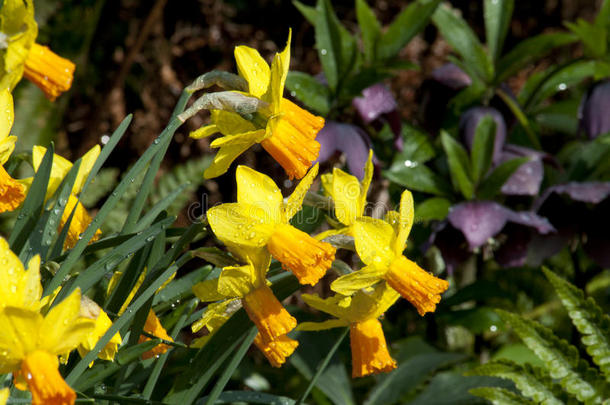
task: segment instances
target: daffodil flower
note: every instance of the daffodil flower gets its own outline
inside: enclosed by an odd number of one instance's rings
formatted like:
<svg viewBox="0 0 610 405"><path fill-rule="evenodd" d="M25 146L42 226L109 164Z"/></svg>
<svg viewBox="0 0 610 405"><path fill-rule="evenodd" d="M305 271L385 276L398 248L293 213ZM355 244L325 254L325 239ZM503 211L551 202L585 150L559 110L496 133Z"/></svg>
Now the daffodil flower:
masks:
<svg viewBox="0 0 610 405"><path fill-rule="evenodd" d="M6 405L9 395L10 392L8 388L5 388L0 390L0 405Z"/></svg>
<svg viewBox="0 0 610 405"><path fill-rule="evenodd" d="M248 82L248 95L259 99L266 103L266 107L254 114L253 120L247 120L235 112L220 110L212 110L211 125L203 127L190 135L198 139L220 132L223 136L211 142L211 147L220 148L211 165L204 173L205 178L216 177L226 172L234 159L257 142L283 167L290 179L303 177L316 159L321 145L315 140L317 134L324 124L324 118L312 114L283 97L284 88L290 62L290 42L291 34L289 34L286 48L274 57L271 68L255 49L245 46L237 46L234 52L239 74Z"/></svg>
<svg viewBox="0 0 610 405"><path fill-rule="evenodd" d="M412 194L408 191L404 191L401 197L400 212L392 211L387 214L386 221L365 217L359 219L352 225L356 250L360 258L367 266L357 271L340 277L331 284L331 290L345 295L349 295L363 288L369 287L383 280L387 282L389 286L414 305L420 315L434 311L442 293L449 287L447 282L430 274L408 259L402 254L409 233L413 223L413 216L414 212Z"/></svg>
<svg viewBox="0 0 610 405"><path fill-rule="evenodd" d="M86 296L82 296L80 311L81 316L95 321L95 327L84 339L77 348L80 356L83 357L94 348L98 341L112 325L112 322L106 313L100 308L98 304ZM104 360L113 361L118 349L122 342L121 335L117 332L98 354L98 358Z"/></svg>
<svg viewBox="0 0 610 405"><path fill-rule="evenodd" d="M34 17L34 9L32 0L5 0L0 11L0 57L2 64L0 71L0 88L12 91L23 75L43 90L47 98L53 100L59 95L71 87L75 65L69 60L61 57L52 52L48 47L40 45L35 42L38 32L38 27Z"/></svg>
<svg viewBox="0 0 610 405"><path fill-rule="evenodd" d="M300 283L315 285L331 265L335 254L335 248L328 243L318 241L289 224L290 219L300 210L304 196L311 185L318 171L316 164L297 186L292 194L284 201L280 190L270 177L244 166L239 166L236 171L237 191L237 203L227 203L209 209L206 216L214 233L222 242L261 251L266 250L288 270L298 278Z"/></svg>
<svg viewBox="0 0 610 405"><path fill-rule="evenodd" d="M155 312L151 309L148 314L143 329L143 331L167 341L173 342L173 340L162 325ZM169 345L160 343L147 352L143 353L142 358L147 359L160 356L160 355L165 353L170 347ZM142 334L139 338L139 343L142 343L151 340L151 338Z"/></svg>
<svg viewBox="0 0 610 405"><path fill-rule="evenodd" d="M13 100L12 96L8 90L1 90L0 93L0 212L12 211L21 205L25 198L26 188L21 182L11 177L4 168L4 164L7 162L15 147L17 137L13 136L9 136L14 120L14 113Z"/></svg>
<svg viewBox="0 0 610 405"><path fill-rule="evenodd" d="M15 254L11 252L5 240L0 237L0 257L3 285L0 289L0 368L0 374L13 373L17 388L31 390L33 405L54 404L73 404L77 395L64 381L58 371L58 356L68 353L79 345L94 328L94 321L80 316L80 305L81 297L79 289L74 290L70 296L52 308L44 316L39 312L45 302L40 300L42 292L39 273L40 257L36 256L31 259L26 271Z"/></svg>
<svg viewBox="0 0 610 405"><path fill-rule="evenodd" d="M343 226L337 229L332 229L324 232L316 236L316 239L321 240L327 237L339 234L352 235L353 231L353 226L358 218L364 217L367 202L366 198L373 175L372 150L369 150L369 155L365 165L364 176L362 181L338 168L334 168L332 174L328 173L321 176L322 183L325 193L333 199L335 216Z"/></svg>
<svg viewBox="0 0 610 405"><path fill-rule="evenodd" d="M332 315L337 318L318 323L306 322L299 324L297 330L314 331L349 326L352 357L352 374L353 378L390 371L396 367L396 363L389 354L379 317L401 296L384 282L377 285L373 288L361 289L351 296L337 294L329 298L323 299L316 295L308 294L302 294L302 298L309 306Z"/></svg>
<svg viewBox="0 0 610 405"><path fill-rule="evenodd" d="M81 163L68 200L64 202L58 201L59 204L66 204L59 225L59 230L63 229L73 211L74 213L64 245L64 249L70 249L78 242L80 235L84 232L91 222L91 218L87 211L79 201L77 196L81 191L92 168L100 153L100 148L98 144L89 150L81 159ZM68 160L56 154L53 156L53 162L46 194L47 199L53 195L72 167L72 163ZM35 171L38 171L43 158L46 152L46 148L39 146L34 146L32 153L32 162ZM102 231L98 229L90 242L98 240Z"/></svg>
<svg viewBox="0 0 610 405"><path fill-rule="evenodd" d="M245 249L229 245L229 248L248 263L243 266L231 266L223 268L218 278L203 281L193 286L193 293L203 302L217 302L216 306L212 308L216 313L211 314L211 317L221 313L234 303L226 302L239 299L246 312L259 331L260 339L266 344L290 332L296 325L296 319L289 314L275 296L267 284L266 275L271 259L269 253L255 252L251 249Z"/></svg>
<svg viewBox="0 0 610 405"><path fill-rule="evenodd" d="M195 340L190 347L202 348L217 331L231 316L235 312L242 307L240 299L229 299L220 302L208 304L202 318L194 323L191 327L192 332L197 332L206 327L208 334ZM264 341L259 332L254 339L254 344L263 354L268 360L272 366L278 368L282 366L286 360L294 351L298 345L298 341L292 339L285 335L279 336L270 341Z"/></svg>

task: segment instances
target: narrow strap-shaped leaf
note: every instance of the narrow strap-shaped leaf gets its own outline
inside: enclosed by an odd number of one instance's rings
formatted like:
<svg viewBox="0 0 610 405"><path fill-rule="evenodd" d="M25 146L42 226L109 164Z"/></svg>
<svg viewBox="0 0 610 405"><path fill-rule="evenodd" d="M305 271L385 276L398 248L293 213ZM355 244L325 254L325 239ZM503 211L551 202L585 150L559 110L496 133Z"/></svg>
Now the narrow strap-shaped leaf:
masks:
<svg viewBox="0 0 610 405"><path fill-rule="evenodd" d="M70 252L58 271L45 289L44 295L47 295L61 284L61 282L68 274L74 264L78 261L87 245L108 214L112 211L117 203L133 180L137 177L159 150L160 146L153 143L144 153L132 167L117 186L110 196L105 202L91 223L82 235L82 238ZM163 140L175 131L182 123L179 119L173 119L159 137ZM100 155L104 154L104 149ZM97 160L94 169L98 163ZM89 181L91 177L86 180Z"/></svg>
<svg viewBox="0 0 610 405"><path fill-rule="evenodd" d="M485 176L491 165L494 152L494 146L496 127L495 122L490 115L485 115L479 122L476 128L471 152L472 172L472 178L475 183Z"/></svg>
<svg viewBox="0 0 610 405"><path fill-rule="evenodd" d="M552 378L557 379L567 392L577 397L579 401L595 402L604 398L604 391L608 388L599 374L586 363L578 354L578 350L566 341L555 336L551 330L531 320L522 318L515 314L497 309L496 311L504 321L510 324L515 332L523 341L545 364Z"/></svg>
<svg viewBox="0 0 610 405"><path fill-rule="evenodd" d="M517 169L531 158L526 157L522 157L509 160L499 165L491 171L491 173L482 181L477 189L477 197L481 199L490 199L500 192L501 189L504 184Z"/></svg>
<svg viewBox="0 0 610 405"><path fill-rule="evenodd" d="M71 385L75 383L87 368L89 363L94 360L97 355L117 332L131 321L137 310L142 307L163 283L174 273L193 257L190 253L185 253L182 257L177 260L173 265L169 267L152 283L142 293L127 309L124 314L120 316L99 340L93 349L78 362L65 379L67 383Z"/></svg>
<svg viewBox="0 0 610 405"><path fill-rule="evenodd" d="M581 339L593 361L599 366L607 381L610 382L610 318L597 304L592 298L585 299L583 292L548 269L543 267L543 271L547 278L552 284L566 309L575 326L582 335Z"/></svg>
<svg viewBox="0 0 610 405"><path fill-rule="evenodd" d="M180 185L180 186L155 204L138 222L135 226L133 230L135 232L141 231L150 225L156 217L170 205L183 191L189 184Z"/></svg>
<svg viewBox="0 0 610 405"><path fill-rule="evenodd" d="M168 351L160 356L157 360L142 392L142 396L147 399L150 399L156 384L161 374L161 372L171 352ZM182 329L186 324L187 320L198 304L198 299L192 299L177 310L182 312L178 320L171 333L171 337L175 340Z"/></svg>
<svg viewBox="0 0 610 405"><path fill-rule="evenodd" d="M54 153L54 147L51 142L36 173L18 215L12 230L8 241L12 251L19 254L20 253L37 222L42 212L51 171Z"/></svg>
<svg viewBox="0 0 610 405"><path fill-rule="evenodd" d="M152 226L141 234L137 234L107 254L96 262L85 271L79 274L71 286L64 286L55 299L54 303L60 302L72 292L75 288L79 287L84 294L86 292L103 278L105 274L111 271L124 260L140 249L147 243L151 242L157 234L161 232L175 220L173 216Z"/></svg>
<svg viewBox="0 0 610 405"><path fill-rule="evenodd" d="M321 362L312 378L304 391L296 402L296 405L302 404L309 394L315 385L318 379L322 374L328 365L331 359L349 331L349 328L345 328L344 332L341 334L322 362Z"/></svg>
<svg viewBox="0 0 610 405"><path fill-rule="evenodd" d="M465 375L482 375L502 378L513 381L523 395L534 400L538 403L543 403L547 405L560 405L564 404L566 394L559 385L555 383L547 372L543 369L529 365L520 365L507 360L501 360L484 364L470 371Z"/></svg>
<svg viewBox="0 0 610 405"><path fill-rule="evenodd" d="M215 402L217 404L226 404L243 403L252 404L275 405L294 405L295 401L287 397L274 395L262 392L248 391L224 391ZM202 405L207 401L207 397L204 397L196 402L196 405Z"/></svg>
<svg viewBox="0 0 610 405"><path fill-rule="evenodd" d="M121 233L129 233L133 231L139 218L152 188L161 163L171 142L172 136L179 126L173 126L169 125L152 143L160 145L154 156L142 182L140 189L136 197L132 203L131 207ZM173 111L170 119L170 123L176 121L178 115L184 111L186 104L192 93L188 91L184 91L181 95Z"/></svg>
<svg viewBox="0 0 610 405"><path fill-rule="evenodd" d="M248 349L251 345L258 332L257 327L251 327L249 332L244 336L242 344L233 356L231 360L224 370L208 397L204 405L213 405L220 394L245 355Z"/></svg>
<svg viewBox="0 0 610 405"><path fill-rule="evenodd" d="M485 398L495 405L534 405L536 402L531 401L515 393L504 388L490 387L479 387L470 389L469 392L473 395Z"/></svg>
<svg viewBox="0 0 610 405"><path fill-rule="evenodd" d="M365 58L367 62L373 61L375 56L378 41L381 36L381 25L377 19L373 11L368 5L366 0L356 0L356 15L359 27L361 32Z"/></svg>

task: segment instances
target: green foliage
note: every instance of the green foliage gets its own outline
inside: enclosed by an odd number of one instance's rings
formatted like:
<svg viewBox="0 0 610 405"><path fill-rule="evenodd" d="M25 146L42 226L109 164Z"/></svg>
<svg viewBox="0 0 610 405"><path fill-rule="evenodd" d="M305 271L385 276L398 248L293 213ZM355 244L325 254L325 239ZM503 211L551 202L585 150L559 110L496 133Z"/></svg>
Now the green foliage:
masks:
<svg viewBox="0 0 610 405"><path fill-rule="evenodd" d="M474 185L471 178L472 168L466 149L447 133L446 132L442 132L441 136L443 147L447 156L451 177L454 187L461 192L466 199L472 199L474 192Z"/></svg>
<svg viewBox="0 0 610 405"><path fill-rule="evenodd" d="M521 366L505 360L496 361L479 367L472 374L495 376L511 380L524 395L538 402L547 404L572 403L576 400L586 403L600 403L610 395L610 381L607 377L608 349L608 318L595 303L592 299L585 300L583 293L577 288L545 268L545 274L555 289L576 327L583 336L582 340L595 364L599 366L603 373L591 366L586 360L581 358L576 347L555 335L552 330L538 323L503 310L496 310L501 318L512 327L515 332L523 341L542 361L544 366L540 368L527 365ZM508 398L503 393L496 390L470 390L474 394L501 403ZM606 379L602 378L602 373L606 375Z"/></svg>

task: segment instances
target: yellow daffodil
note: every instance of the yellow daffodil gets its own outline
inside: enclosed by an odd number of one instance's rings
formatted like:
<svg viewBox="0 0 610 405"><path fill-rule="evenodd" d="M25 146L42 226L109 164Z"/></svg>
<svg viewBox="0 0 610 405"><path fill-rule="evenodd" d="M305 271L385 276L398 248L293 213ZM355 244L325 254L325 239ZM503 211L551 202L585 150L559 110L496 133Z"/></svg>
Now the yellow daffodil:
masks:
<svg viewBox="0 0 610 405"><path fill-rule="evenodd" d="M228 299L227 300L215 303L209 303L201 319L192 324L191 329L193 332L197 332L206 327L208 334L195 340L190 346L196 348L202 348L217 331L231 316L235 312L242 307L240 299ZM273 367L280 367L284 364L286 360L294 351L298 345L297 341L289 338L285 335L279 336L270 341L264 341L260 333L255 338L254 343L257 347L265 356Z"/></svg>
<svg viewBox="0 0 610 405"><path fill-rule="evenodd" d="M440 295L449 287L447 282L430 274L402 255L408 235L413 223L413 200L410 192L406 191L401 195L400 212L390 211L386 217L386 221L365 217L359 219L352 225L356 250L361 259L367 266L362 269L340 277L332 283L331 289L342 294L349 295L363 288L369 287L385 279L389 286L399 292L401 296L411 302L422 316L428 312L433 312L441 298Z"/></svg>
<svg viewBox="0 0 610 405"><path fill-rule="evenodd" d="M271 178L245 166L239 166L236 171L237 191L237 203L229 203L210 208L207 213L208 222L216 236L226 244L232 244L263 252L265 249L287 269L297 277L300 283L314 285L323 276L334 260L335 250L330 244L318 241L289 224L290 219L300 210L304 196L311 185L317 173L318 167L316 164L297 186L292 194L284 201L281 192Z"/></svg>
<svg viewBox="0 0 610 405"><path fill-rule="evenodd" d="M259 99L266 103L266 107L255 115L254 120L248 121L235 112L228 111L212 110L211 124L193 132L191 136L198 139L219 132L224 135L211 143L211 147L220 148L212 164L204 173L205 178L216 177L226 172L235 158L256 143L260 143L265 150L282 166L290 178L302 178L318 155L321 146L315 139L319 131L324 125L324 119L310 113L283 97L284 88L290 61L290 33L286 47L281 53L276 54L270 67L255 49L245 46L237 46L234 52L239 74L248 82L248 95Z"/></svg>
<svg viewBox="0 0 610 405"><path fill-rule="evenodd" d="M327 231L315 236L320 240L333 235L341 234L352 235L353 226L357 219L363 217L365 213L367 195L373 175L372 150L369 150L369 155L365 167L364 177L362 181L338 168L334 168L332 174L322 174L321 180L326 194L333 199L335 216L344 227Z"/></svg>
<svg viewBox="0 0 610 405"><path fill-rule="evenodd" d="M59 225L59 231L64 228L73 210L74 213L64 245L64 249L70 249L78 242L80 235L84 232L91 222L91 218L87 211L79 201L77 196L81 191L91 170L100 153L100 147L97 145L92 148L82 157L80 166L68 200L64 202L65 206ZM53 161L49 183L47 189L46 198L50 198L55 192L72 167L72 163L68 160L56 154L53 156ZM35 172L37 171L46 152L46 148L39 146L33 146L32 161ZM101 230L98 229L90 242L98 240L101 235Z"/></svg>
<svg viewBox="0 0 610 405"><path fill-rule="evenodd" d="M79 345L77 349L81 357L84 357L88 352L92 350L100 339L112 325L112 322L106 313L92 300L84 295L81 300L81 316L95 321L95 327L85 338ZM115 356L122 341L120 334L117 332L98 354L98 358L104 360L113 361Z"/></svg>
<svg viewBox="0 0 610 405"><path fill-rule="evenodd" d="M151 309L148 314L143 330L145 332L163 340L173 342L173 339L168 334L153 310ZM170 347L169 345L161 343L142 355L142 359L147 359L160 356L160 355L165 353ZM151 340L151 338L142 334L139 338L139 343L142 343Z"/></svg>
<svg viewBox="0 0 610 405"><path fill-rule="evenodd" d="M40 45L35 42L38 33L38 29L34 16L34 9L32 0L4 0L0 13L0 58L2 65L0 72L0 89L11 91L20 80L24 76L43 90L48 99L54 100L57 96L71 87L75 66L72 62L53 53L48 47Z"/></svg>
<svg viewBox="0 0 610 405"><path fill-rule="evenodd" d="M26 271L15 254L10 250L6 241L0 237L0 277L3 281L0 291L0 364L0 374L13 372L17 388L31 391L33 405L54 404L73 404L76 396L75 392L65 383L58 371L58 356L68 353L79 345L94 328L94 321L80 316L80 290L76 289L70 296L52 308L43 316L40 311L46 305L46 300L41 300L42 290L39 271L40 257L36 256L31 259Z"/></svg>
<svg viewBox="0 0 610 405"><path fill-rule="evenodd" d="M379 283L375 288L361 289L351 296L346 296L339 294L329 298L323 299L316 295L306 294L302 295L303 300L311 307L330 314L337 318L319 323L305 322L299 325L298 330L310 331L349 326L352 356L352 378L361 377L371 374L390 371L396 367L396 363L391 357L388 351L381 324L378 319L400 296L396 291L388 287L386 283Z"/></svg>
<svg viewBox="0 0 610 405"><path fill-rule="evenodd" d="M245 249L228 244L229 248L239 257L248 263L243 266L231 266L223 268L218 278L203 281L193 286L193 293L203 302L223 302L239 299L249 317L257 327L262 340L267 343L291 331L296 325L296 320L284 308L267 284L266 275L271 259L268 253ZM222 312L232 304L226 304L225 308L219 305L212 309L218 312Z"/></svg>
<svg viewBox="0 0 610 405"><path fill-rule="evenodd" d="M8 90L1 90L0 93L0 212L12 211L21 205L25 198L26 188L23 184L9 175L4 168L4 165L7 161L15 148L16 136L9 136L14 120L13 98Z"/></svg>

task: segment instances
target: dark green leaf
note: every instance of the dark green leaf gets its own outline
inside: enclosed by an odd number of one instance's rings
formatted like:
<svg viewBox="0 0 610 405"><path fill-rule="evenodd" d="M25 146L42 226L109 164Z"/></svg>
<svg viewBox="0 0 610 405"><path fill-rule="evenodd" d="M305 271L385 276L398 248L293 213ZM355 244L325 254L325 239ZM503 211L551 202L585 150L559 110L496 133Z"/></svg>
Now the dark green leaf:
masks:
<svg viewBox="0 0 610 405"><path fill-rule="evenodd" d="M440 2L440 0L417 0L405 8L395 19L388 28L386 32L381 36L377 53L378 57L381 61L395 58L403 47L418 33L428 24L429 20Z"/></svg>
<svg viewBox="0 0 610 405"><path fill-rule="evenodd" d="M488 307L480 305L474 308L454 310L439 315L450 325L459 325L466 328L476 335L490 330L494 331L498 329L502 324L501 320L491 307Z"/></svg>
<svg viewBox="0 0 610 405"><path fill-rule="evenodd" d="M514 6L514 0L484 0L484 13L486 36L486 40L491 57L493 61L496 61L501 54L504 41L509 28Z"/></svg>
<svg viewBox="0 0 610 405"><path fill-rule="evenodd" d="M23 247L34 228L42 212L51 171L54 154L54 145L50 144L44 156L31 184L10 235L8 242L13 252L20 254Z"/></svg>
<svg viewBox="0 0 610 405"><path fill-rule="evenodd" d="M450 44L454 51L462 57L466 65L473 69L481 80L487 83L492 79L494 72L494 68L492 63L484 48L475 34L464 20L453 9L446 5L442 5L436 9L432 18L433 22L442 34L444 39Z"/></svg>
<svg viewBox="0 0 610 405"><path fill-rule="evenodd" d="M494 152L494 147L496 128L495 122L491 116L487 115L480 120L476 128L474 140L471 152L472 172L473 181L476 183L485 176L491 165Z"/></svg>
<svg viewBox="0 0 610 405"><path fill-rule="evenodd" d="M504 184L517 169L523 164L530 160L528 157L522 157L509 160L499 165L482 181L477 189L477 197L484 200L492 198L500 192L500 190Z"/></svg>
<svg viewBox="0 0 610 405"><path fill-rule="evenodd" d="M381 26L374 13L365 0L356 0L356 16L361 32L365 58L366 61L370 62L374 60L378 41L381 35Z"/></svg>
<svg viewBox="0 0 610 405"><path fill-rule="evenodd" d="M466 355L455 353L429 353L416 355L399 364L398 368L394 370L390 373L382 376L372 390L364 403L366 405L381 405L398 403L401 397L417 387L423 382L428 379L431 373L440 368L465 359Z"/></svg>
<svg viewBox="0 0 610 405"><path fill-rule="evenodd" d="M444 198L434 197L435 198L430 198L416 205L415 214L415 221L443 220L447 217L451 203L450 201Z"/></svg>
<svg viewBox="0 0 610 405"><path fill-rule="evenodd" d="M564 23L568 29L578 36L585 48L586 54L595 58L602 58L606 54L607 48L607 27L589 23L582 19L578 19L576 23L568 22Z"/></svg>
<svg viewBox="0 0 610 405"><path fill-rule="evenodd" d="M401 134L403 141L403 149L395 158L393 164L400 162L404 162L408 160L413 162L424 163L435 157L436 151L427 134L410 125L405 123L402 127ZM382 131L390 131L389 126L385 126Z"/></svg>
<svg viewBox="0 0 610 405"><path fill-rule="evenodd" d="M415 162L410 162L407 166L404 161L403 164L395 164L388 170L383 172L384 176L391 181L411 190L419 191L441 196L447 196L452 194L451 187L445 180L423 164Z"/></svg>
<svg viewBox="0 0 610 405"><path fill-rule="evenodd" d="M474 186L470 176L472 172L471 166L466 149L446 132L442 130L441 139L443 147L447 156L451 177L455 188L461 192L466 199L471 199L474 191Z"/></svg>
<svg viewBox="0 0 610 405"><path fill-rule="evenodd" d="M293 93L295 97L302 101L305 105L319 114L326 116L330 109L329 92L328 88L321 83L315 78L303 72L290 71L286 81L286 87Z"/></svg>
<svg viewBox="0 0 610 405"><path fill-rule="evenodd" d="M485 386L495 386L506 387L510 385L505 381L496 378L476 376L466 377L456 372L443 372L435 375L431 380L429 385L412 401L407 403L410 405L426 405L430 404L441 405L461 405L488 404L483 400L479 400L468 392L470 388Z"/></svg>
<svg viewBox="0 0 610 405"><path fill-rule="evenodd" d="M549 34L541 34L537 36L529 38L521 42L499 60L496 75L495 82L500 83L504 81L532 62L542 58L555 47L566 45L577 40L575 35L568 33L551 33Z"/></svg>
<svg viewBox="0 0 610 405"><path fill-rule="evenodd" d="M224 391L218 398L215 403L218 404L228 404L243 403L252 404L275 405L292 405L296 402L289 398L260 392L246 391ZM207 397L205 397L196 402L197 405L202 405L207 401Z"/></svg>

